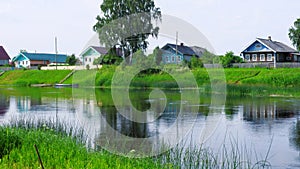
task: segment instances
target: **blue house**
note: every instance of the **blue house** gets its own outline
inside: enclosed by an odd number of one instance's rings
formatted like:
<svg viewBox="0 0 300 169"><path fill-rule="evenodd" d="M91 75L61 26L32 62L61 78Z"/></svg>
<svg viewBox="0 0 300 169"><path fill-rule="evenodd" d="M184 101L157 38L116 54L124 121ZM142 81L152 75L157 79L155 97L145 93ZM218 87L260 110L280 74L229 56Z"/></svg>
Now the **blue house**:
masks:
<svg viewBox="0 0 300 169"><path fill-rule="evenodd" d="M59 54L55 55L57 54L38 53L33 53L21 52L18 56L14 57L12 61L15 63L15 67L18 68L29 68L37 66L59 65L66 65L67 55Z"/></svg>
<svg viewBox="0 0 300 169"><path fill-rule="evenodd" d="M200 58L205 51L205 49L204 48L196 47L197 46L192 47L184 46L183 42L179 45L167 43L163 48L162 46L162 60L164 64L176 64L180 63L185 60L188 61L190 61L193 56Z"/></svg>
<svg viewBox="0 0 300 169"><path fill-rule="evenodd" d="M290 47L283 43L275 41L273 41L271 37L268 37L268 39L257 38L253 43L246 47L246 49L241 52L241 56L243 57L246 62L254 63L257 62L299 62L300 58L298 59L296 50Z"/></svg>

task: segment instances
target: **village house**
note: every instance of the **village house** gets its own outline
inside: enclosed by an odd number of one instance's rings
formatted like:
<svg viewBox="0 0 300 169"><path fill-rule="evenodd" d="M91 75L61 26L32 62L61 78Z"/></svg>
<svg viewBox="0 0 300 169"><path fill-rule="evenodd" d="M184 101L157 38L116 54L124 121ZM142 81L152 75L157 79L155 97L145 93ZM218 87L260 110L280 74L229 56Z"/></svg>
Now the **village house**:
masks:
<svg viewBox="0 0 300 169"><path fill-rule="evenodd" d="M66 65L67 55L59 54L38 53L35 53L21 52L18 56L14 57L12 61L15 63L15 67L18 68L30 68L40 66L60 65Z"/></svg>
<svg viewBox="0 0 300 169"><path fill-rule="evenodd" d="M4 46L0 46L0 66L3 66L9 64L10 57L9 56L3 47Z"/></svg>
<svg viewBox="0 0 300 169"><path fill-rule="evenodd" d="M272 40L271 36L269 36L268 39L257 38L253 43L246 47L246 49L241 52L241 56L242 56L245 62L251 63L255 63L259 62L262 63L275 62L273 63L280 62L300 62L300 55L299 58L296 50L281 42L276 41Z"/></svg>
<svg viewBox="0 0 300 169"><path fill-rule="evenodd" d="M195 46L191 47L186 46L182 43L179 45L167 43L163 48L162 46L162 60L164 64L176 64L180 63L185 60L189 62L193 56L198 57L198 58L202 56L205 51L205 49L200 47Z"/></svg>
<svg viewBox="0 0 300 169"><path fill-rule="evenodd" d="M95 46L91 46L86 49L80 54L83 66L85 66L85 68L88 64L90 68L91 67L92 67L95 60L96 59L107 54L108 52L108 50L106 48L102 47Z"/></svg>

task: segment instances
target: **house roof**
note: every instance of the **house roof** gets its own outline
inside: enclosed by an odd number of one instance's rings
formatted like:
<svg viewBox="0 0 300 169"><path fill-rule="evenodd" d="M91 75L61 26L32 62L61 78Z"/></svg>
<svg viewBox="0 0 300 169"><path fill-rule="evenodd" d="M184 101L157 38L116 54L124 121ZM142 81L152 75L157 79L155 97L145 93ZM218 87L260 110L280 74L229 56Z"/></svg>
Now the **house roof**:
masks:
<svg viewBox="0 0 300 169"><path fill-rule="evenodd" d="M297 52L296 50L290 47L283 43L275 41L268 39L257 38L257 40L264 44L273 50L277 52Z"/></svg>
<svg viewBox="0 0 300 169"><path fill-rule="evenodd" d="M251 43L251 45L248 45L246 49L244 50L243 51L243 52L247 52L247 49L251 46L257 42L261 43L263 45L269 49L271 51L276 52L289 53L293 53L297 52L296 50L281 42L275 41L271 39L271 36L269 39L257 38L255 42Z"/></svg>
<svg viewBox="0 0 300 169"><path fill-rule="evenodd" d="M200 56L196 54L198 53L194 53L196 52L190 47L182 45L177 45L177 48L178 52L179 52L184 55L189 55L191 56L193 55ZM176 51L176 44L171 44L169 43L165 45L162 49L164 49L168 47L169 47Z"/></svg>
<svg viewBox="0 0 300 169"><path fill-rule="evenodd" d="M196 56L197 54L200 58L207 50L204 48L196 46L191 46L193 47L189 47L196 53Z"/></svg>
<svg viewBox="0 0 300 169"><path fill-rule="evenodd" d="M3 47L4 46L0 46L0 60L8 60L11 58L9 56Z"/></svg>
<svg viewBox="0 0 300 169"><path fill-rule="evenodd" d="M65 63L67 58L67 55L59 54L56 55L56 54L39 53L31 53L23 52L18 55L18 56L13 59L13 61L15 61L19 58L17 57L23 56L29 59L29 60L42 61L48 61L52 63Z"/></svg>
<svg viewBox="0 0 300 169"><path fill-rule="evenodd" d="M98 52L100 54L107 54L108 52L108 51L105 47L91 46L91 48L92 48Z"/></svg>

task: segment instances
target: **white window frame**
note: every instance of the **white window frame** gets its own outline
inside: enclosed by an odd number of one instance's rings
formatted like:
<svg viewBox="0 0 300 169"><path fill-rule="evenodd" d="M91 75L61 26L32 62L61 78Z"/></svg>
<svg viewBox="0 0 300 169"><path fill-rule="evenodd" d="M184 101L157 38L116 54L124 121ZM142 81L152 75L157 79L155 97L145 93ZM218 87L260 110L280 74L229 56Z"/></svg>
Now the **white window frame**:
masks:
<svg viewBox="0 0 300 169"><path fill-rule="evenodd" d="M265 54L260 54L260 61L266 61Z"/></svg>
<svg viewBox="0 0 300 169"><path fill-rule="evenodd" d="M257 61L257 54L252 54L252 61ZM254 58L255 58L255 59L254 60Z"/></svg>
<svg viewBox="0 0 300 169"><path fill-rule="evenodd" d="M245 60L247 61L251 61L251 55L249 54L245 54Z"/></svg>
<svg viewBox="0 0 300 169"><path fill-rule="evenodd" d="M172 56L172 60L170 61L175 62L175 56Z"/></svg>
<svg viewBox="0 0 300 169"><path fill-rule="evenodd" d="M166 56L166 63L169 63L169 56Z"/></svg>
<svg viewBox="0 0 300 169"><path fill-rule="evenodd" d="M267 54L267 61L273 61L273 54ZM270 58L271 58L271 59L270 60Z"/></svg>

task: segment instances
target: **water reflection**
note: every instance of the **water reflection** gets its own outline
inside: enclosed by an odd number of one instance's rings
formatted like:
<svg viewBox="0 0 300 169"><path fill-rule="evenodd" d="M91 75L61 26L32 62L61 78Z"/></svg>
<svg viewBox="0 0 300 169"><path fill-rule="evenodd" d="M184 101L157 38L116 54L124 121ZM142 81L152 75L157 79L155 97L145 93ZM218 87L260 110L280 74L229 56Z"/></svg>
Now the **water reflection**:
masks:
<svg viewBox="0 0 300 169"><path fill-rule="evenodd" d="M5 112L6 113L9 106L9 104L8 97L5 96L0 94L0 116L4 116Z"/></svg>
<svg viewBox="0 0 300 169"><path fill-rule="evenodd" d="M134 108L141 111L147 111L146 115L139 117L150 123L139 123L130 121L120 114L114 104L109 90L100 90L75 89L75 92L70 89L58 89L46 88L42 89L28 88L0 88L0 121L7 120L15 115L31 114L48 118L58 118L66 120L73 120L78 121L90 130L90 137L99 142L105 142L108 137L118 137L112 134L109 127L128 137L143 138L148 138L164 132L172 125L176 125L175 135L179 133L189 124L193 122L194 116L190 113L193 107L186 102L184 103L180 101L180 93L177 91L166 91L167 98L166 109L161 113L156 113L164 107L164 101L159 98L152 100L148 99L150 91L131 91L130 95ZM258 152L265 153L271 137L274 137L274 150L273 158L274 163L280 166L295 164L300 164L298 154L300 151L300 100L296 98L277 98L245 97L227 96L227 101L224 110L220 111L219 116L224 116L223 122L234 126L229 130L236 130L240 136L247 138L253 138L253 144L259 147ZM201 95L199 106L199 115L193 132L197 135L200 131L201 127L207 116L214 116L209 113L211 100L209 95ZM128 105L124 105L121 110L128 114L132 114L132 108ZM152 145L159 144L159 140L152 140L147 143L142 143ZM181 116L177 117L181 109L185 113ZM220 130L226 130L222 126ZM155 105L151 110L151 105ZM122 140L119 141L121 146ZM261 143L265 143L260 147Z"/></svg>

